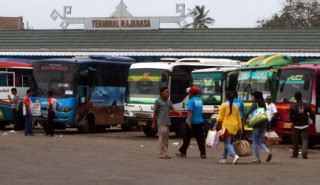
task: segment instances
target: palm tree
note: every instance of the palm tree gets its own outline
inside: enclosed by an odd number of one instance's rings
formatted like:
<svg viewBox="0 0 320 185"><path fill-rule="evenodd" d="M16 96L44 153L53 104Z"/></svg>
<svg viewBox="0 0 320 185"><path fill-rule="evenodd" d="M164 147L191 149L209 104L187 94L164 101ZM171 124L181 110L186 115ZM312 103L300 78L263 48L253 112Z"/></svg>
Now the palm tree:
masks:
<svg viewBox="0 0 320 185"><path fill-rule="evenodd" d="M207 28L215 22L216 21L212 18L207 16L210 10L205 11L205 6L203 5L200 7L198 4L192 12L191 13L191 17L192 15L194 19L192 23L186 25L185 27L188 28L200 29Z"/></svg>

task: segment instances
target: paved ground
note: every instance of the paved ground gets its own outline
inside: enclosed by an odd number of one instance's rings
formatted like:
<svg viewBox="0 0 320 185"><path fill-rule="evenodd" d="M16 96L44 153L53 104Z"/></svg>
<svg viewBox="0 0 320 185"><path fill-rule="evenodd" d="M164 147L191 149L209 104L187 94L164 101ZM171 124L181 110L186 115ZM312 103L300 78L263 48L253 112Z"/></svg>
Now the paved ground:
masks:
<svg viewBox="0 0 320 185"><path fill-rule="evenodd" d="M10 185L23 184L30 185L47 184L58 185L62 184L73 185L92 184L96 185L113 184L149 184L156 185L164 184L168 185L221 184L225 185L244 184L275 184L306 185L320 183L320 148L312 149L308 160L290 158L290 149L284 145L272 147L274 157L271 163L251 164L252 157L241 158L238 165L227 164L223 165L218 164L222 151L222 143L216 151L207 150L207 159L200 159L197 146L193 143L189 149L188 158L178 158L173 155L181 143L181 139L172 137L170 141L170 153L174 158L167 160L157 158L157 140L153 138L145 138L142 132L132 132L110 131L103 133L80 135L72 130L58 132L55 137L44 137L42 130L36 130L36 136L25 137L22 132L11 134L0 130L0 185Z"/></svg>

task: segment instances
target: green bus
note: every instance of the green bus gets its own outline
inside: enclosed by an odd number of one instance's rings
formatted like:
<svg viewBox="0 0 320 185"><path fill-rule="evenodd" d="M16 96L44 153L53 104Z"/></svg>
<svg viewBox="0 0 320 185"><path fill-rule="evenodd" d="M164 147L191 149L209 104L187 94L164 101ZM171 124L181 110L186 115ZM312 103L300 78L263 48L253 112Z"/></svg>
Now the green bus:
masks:
<svg viewBox="0 0 320 185"><path fill-rule="evenodd" d="M289 65L293 63L293 61L291 57L279 54L275 55L265 55L254 58L250 60L241 66L238 78L238 83L237 88L238 96L243 100L245 108L246 113L250 107L252 103L251 97L251 93L255 91L262 91L264 98L269 95L271 95L274 102L276 100L276 96L278 89L281 70L283 67ZM245 130L252 130L246 125L245 123Z"/></svg>

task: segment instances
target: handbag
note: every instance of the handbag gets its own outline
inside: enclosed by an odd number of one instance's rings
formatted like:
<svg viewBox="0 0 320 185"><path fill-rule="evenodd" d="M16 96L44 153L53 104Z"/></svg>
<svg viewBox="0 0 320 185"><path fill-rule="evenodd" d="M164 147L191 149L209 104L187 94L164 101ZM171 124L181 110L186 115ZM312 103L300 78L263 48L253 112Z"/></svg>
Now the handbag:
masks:
<svg viewBox="0 0 320 185"><path fill-rule="evenodd" d="M260 108L257 103L257 106L258 108L252 112L249 116L248 121L248 126L251 127L252 127L262 122L267 121L268 121L268 116L267 112L264 107Z"/></svg>
<svg viewBox="0 0 320 185"><path fill-rule="evenodd" d="M206 145L207 147L216 148L218 146L219 142L219 135L217 131L215 130L209 130L207 136L206 141Z"/></svg>
<svg viewBox="0 0 320 185"><path fill-rule="evenodd" d="M241 137L239 137L239 139L233 143L233 146L237 155L241 157L245 157L252 156L253 154L250 144L247 140L241 140Z"/></svg>

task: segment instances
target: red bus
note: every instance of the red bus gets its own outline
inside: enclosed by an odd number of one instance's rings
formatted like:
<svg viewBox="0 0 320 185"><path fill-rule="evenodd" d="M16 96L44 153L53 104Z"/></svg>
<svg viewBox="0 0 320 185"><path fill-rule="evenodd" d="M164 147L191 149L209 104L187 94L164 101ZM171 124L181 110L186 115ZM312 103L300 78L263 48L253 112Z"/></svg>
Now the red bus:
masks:
<svg viewBox="0 0 320 185"><path fill-rule="evenodd" d="M276 132L281 136L287 136L291 137L292 133L293 125L290 120L290 105L295 102L294 96L295 92L301 91L303 97L303 101L311 104L311 110L315 113L316 117L315 122L309 125L309 147L320 143L320 60L316 61L311 61L301 62L298 64L288 66L283 68L280 78L280 87L278 91L276 104L280 118L277 124L276 128Z"/></svg>

